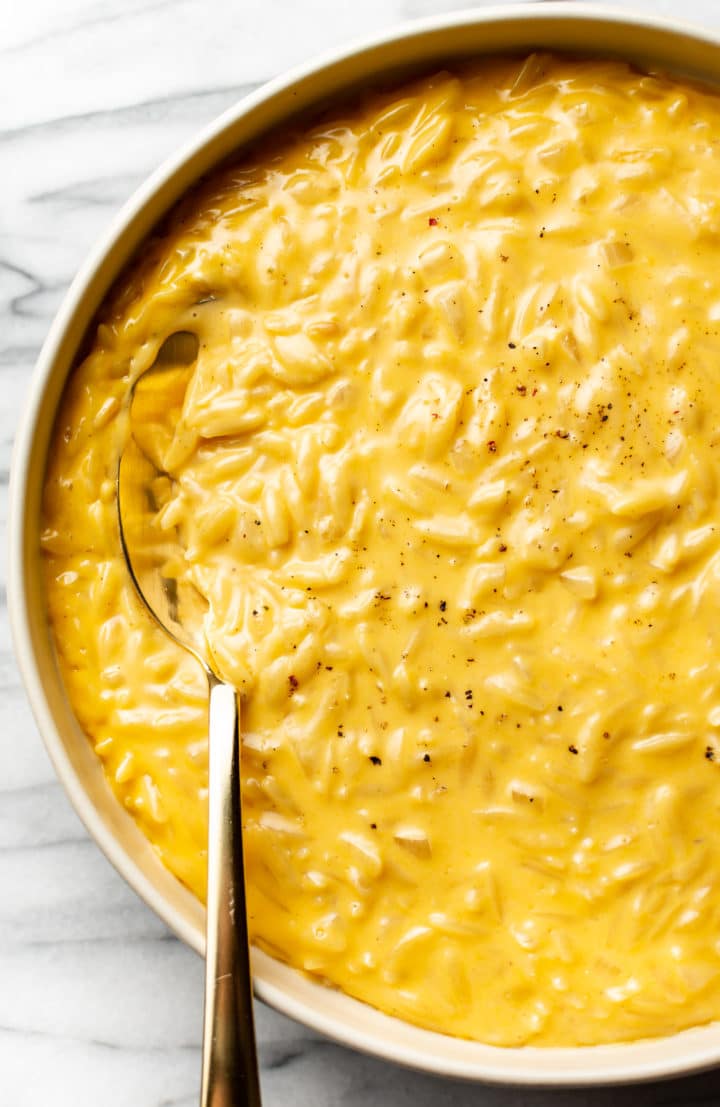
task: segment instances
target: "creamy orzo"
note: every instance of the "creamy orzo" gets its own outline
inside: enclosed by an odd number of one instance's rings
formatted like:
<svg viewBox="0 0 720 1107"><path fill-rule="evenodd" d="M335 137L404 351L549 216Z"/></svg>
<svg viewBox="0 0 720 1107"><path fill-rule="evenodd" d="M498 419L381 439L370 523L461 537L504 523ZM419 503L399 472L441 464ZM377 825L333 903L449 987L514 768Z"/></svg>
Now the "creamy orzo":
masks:
<svg viewBox="0 0 720 1107"><path fill-rule="evenodd" d="M243 790L253 940L280 958L400 1018L452 1034L504 1045L595 1043L662 1034L720 1017L720 418L720 102L711 91L608 61L537 57L483 61L371 96L273 140L187 198L108 300L90 350L68 384L49 459L42 531L49 611L68 695L116 793L172 871L202 898L206 855L206 687L203 673L142 613L127 577L118 545L114 481L127 389L176 330L197 334L200 351L189 384L148 403L145 448L169 475L160 503L162 525L176 529L187 552L182 570L208 599L207 641L216 665L244 694Z"/></svg>

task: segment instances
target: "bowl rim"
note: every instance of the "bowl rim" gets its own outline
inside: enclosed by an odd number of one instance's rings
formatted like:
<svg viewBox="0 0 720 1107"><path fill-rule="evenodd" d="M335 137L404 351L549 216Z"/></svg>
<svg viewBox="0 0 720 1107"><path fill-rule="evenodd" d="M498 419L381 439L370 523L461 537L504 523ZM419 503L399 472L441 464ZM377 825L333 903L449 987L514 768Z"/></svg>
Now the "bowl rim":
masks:
<svg viewBox="0 0 720 1107"><path fill-rule="evenodd" d="M640 31L659 32L717 51L715 78L720 84L720 33L643 12L624 11L601 3L558 0L540 4L536 1L456 11L398 24L327 51L273 79L236 102L172 154L133 193L100 236L76 274L51 325L33 371L13 447L9 491L8 606L16 659L31 709L55 771L82 823L114 867L178 938L202 954L205 938L134 864L127 849L106 825L71 761L53 713L38 660L31 628L32 581L28 563L28 535L37 536L37 516L31 510L31 461L49 384L74 319L83 316L83 302L92 284L102 283L102 267L136 220L182 170L238 122L282 96L290 96L303 81L415 38L423 39L436 33L499 24L523 25L530 19L549 25L570 21L589 28L599 23ZM420 1071L471 1081L533 1087L601 1086L685 1075L720 1064L720 1024L710 1024L663 1037L601 1046L567 1047L499 1047L470 1042L414 1027L312 981L293 996L282 984L263 977L262 966L273 959L253 951L253 960L262 970L255 980L255 995L283 1013L342 1044ZM85 313L84 330L92 323L95 309ZM171 209L178 196L162 203L162 212ZM122 270L124 263L112 267L112 280ZM594 53L581 42L577 53ZM284 966L287 971L305 980L303 974Z"/></svg>

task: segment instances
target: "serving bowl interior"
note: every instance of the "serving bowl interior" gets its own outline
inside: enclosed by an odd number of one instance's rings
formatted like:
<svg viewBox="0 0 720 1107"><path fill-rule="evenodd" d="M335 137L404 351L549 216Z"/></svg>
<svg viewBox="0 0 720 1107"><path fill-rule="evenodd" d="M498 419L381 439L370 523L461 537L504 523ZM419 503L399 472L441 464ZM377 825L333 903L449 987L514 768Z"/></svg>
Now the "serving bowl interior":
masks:
<svg viewBox="0 0 720 1107"><path fill-rule="evenodd" d="M316 107L344 97L360 86L382 85L402 75L464 57L542 49L621 57L639 64L720 81L720 38L646 16L631 16L590 4L568 5L562 2L492 8L450 15L405 26L300 68L239 103L154 174L122 210L73 283L48 336L37 365L24 418L16 439L11 485L10 609L17 656L35 717L58 774L86 828L132 887L181 939L202 954L204 945L204 909L191 893L171 875L108 788L102 770L67 701L54 656L42 587L38 536L41 497L48 447L61 393L98 308L112 284L154 226L186 190L217 165L272 128ZM323 986L258 951L253 951L256 992L261 998L292 1017L348 1045L415 1068L459 1078L522 1085L592 1085L653 1079L707 1068L720 1062L720 1024L702 1027L657 1040L582 1048L496 1048L416 1028Z"/></svg>

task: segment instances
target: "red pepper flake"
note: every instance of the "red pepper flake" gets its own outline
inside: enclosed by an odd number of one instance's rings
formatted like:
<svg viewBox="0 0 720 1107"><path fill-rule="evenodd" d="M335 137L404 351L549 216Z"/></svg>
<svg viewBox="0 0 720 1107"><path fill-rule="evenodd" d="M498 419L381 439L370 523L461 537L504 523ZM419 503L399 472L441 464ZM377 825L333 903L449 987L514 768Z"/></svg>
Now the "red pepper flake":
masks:
<svg viewBox="0 0 720 1107"><path fill-rule="evenodd" d="M491 440L487 442L488 449L491 453L495 453L497 449L496 440Z"/></svg>
<svg viewBox="0 0 720 1107"><path fill-rule="evenodd" d="M574 755L578 755L578 748L574 745L569 745L568 748L569 752Z"/></svg>
<svg viewBox="0 0 720 1107"><path fill-rule="evenodd" d="M369 759L373 765L380 766L383 764L381 758L375 755L370 755Z"/></svg>
<svg viewBox="0 0 720 1107"><path fill-rule="evenodd" d="M435 217L430 217L428 220L428 224L433 227L438 226L439 220Z"/></svg>
<svg viewBox="0 0 720 1107"><path fill-rule="evenodd" d="M538 389L536 386L532 391L532 395L533 397L538 394Z"/></svg>
<svg viewBox="0 0 720 1107"><path fill-rule="evenodd" d="M288 680L290 687L290 694L294 693L298 686L298 680L294 674L289 674Z"/></svg>
<svg viewBox="0 0 720 1107"><path fill-rule="evenodd" d="M709 761L715 761L715 754L714 750L711 746L707 746L705 752L705 758Z"/></svg>
<svg viewBox="0 0 720 1107"><path fill-rule="evenodd" d="M516 390L519 394L523 396L526 395L527 389L525 385L517 385Z"/></svg>
<svg viewBox="0 0 720 1107"><path fill-rule="evenodd" d="M507 545L503 543L498 546L499 552L503 553L507 551Z"/></svg>
<svg viewBox="0 0 720 1107"><path fill-rule="evenodd" d="M431 760L429 753L425 753L423 757L423 761L428 764Z"/></svg>

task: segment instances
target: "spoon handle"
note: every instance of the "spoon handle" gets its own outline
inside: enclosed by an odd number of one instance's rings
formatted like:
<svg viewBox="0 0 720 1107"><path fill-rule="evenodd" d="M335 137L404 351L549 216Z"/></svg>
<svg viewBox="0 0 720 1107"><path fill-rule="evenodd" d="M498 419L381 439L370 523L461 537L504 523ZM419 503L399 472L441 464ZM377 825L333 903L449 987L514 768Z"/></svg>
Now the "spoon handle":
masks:
<svg viewBox="0 0 720 1107"><path fill-rule="evenodd" d="M209 712L209 796L206 964L202 1068L201 1107L261 1107L252 1001L243 859L240 778L239 698L233 687L211 678Z"/></svg>

